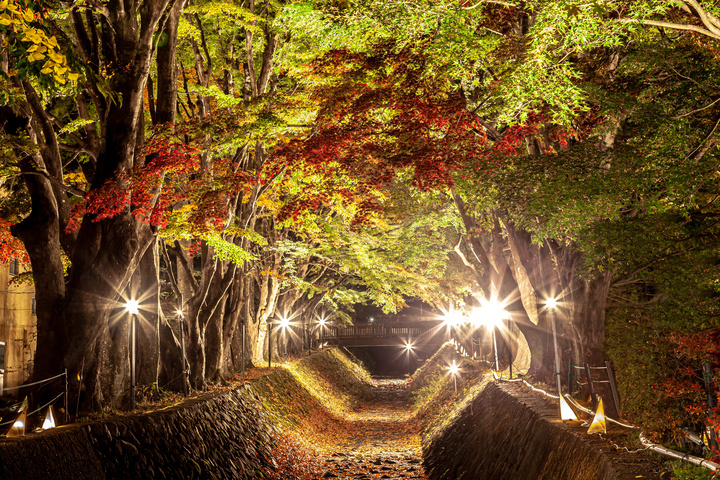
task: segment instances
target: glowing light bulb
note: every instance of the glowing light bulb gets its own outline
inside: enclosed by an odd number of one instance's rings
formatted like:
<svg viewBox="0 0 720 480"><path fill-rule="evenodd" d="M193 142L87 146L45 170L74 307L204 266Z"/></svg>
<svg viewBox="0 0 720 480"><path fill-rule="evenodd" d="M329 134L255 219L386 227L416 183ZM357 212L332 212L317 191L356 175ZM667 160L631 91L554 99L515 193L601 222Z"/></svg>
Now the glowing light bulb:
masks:
<svg viewBox="0 0 720 480"><path fill-rule="evenodd" d="M138 308L139 304L137 300L131 299L133 300L128 300L126 304L126 311L130 313L131 314L136 314L140 313Z"/></svg>
<svg viewBox="0 0 720 480"><path fill-rule="evenodd" d="M545 303L546 307L552 309L556 307L557 305L557 300L554 298L548 298Z"/></svg>

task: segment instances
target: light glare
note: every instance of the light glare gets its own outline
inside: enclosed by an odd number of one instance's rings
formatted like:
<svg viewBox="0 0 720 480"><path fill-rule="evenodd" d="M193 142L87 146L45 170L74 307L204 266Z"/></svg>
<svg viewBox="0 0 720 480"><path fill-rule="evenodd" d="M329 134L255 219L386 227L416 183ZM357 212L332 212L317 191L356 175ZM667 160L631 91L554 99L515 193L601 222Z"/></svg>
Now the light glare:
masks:
<svg viewBox="0 0 720 480"><path fill-rule="evenodd" d="M452 311L445 315L443 323L447 326L456 328L460 326L464 321L464 317L460 311Z"/></svg>
<svg viewBox="0 0 720 480"><path fill-rule="evenodd" d="M454 360L453 360L452 364L449 367L449 372L453 375L457 375L459 371L459 366L456 364Z"/></svg>
<svg viewBox="0 0 720 480"><path fill-rule="evenodd" d="M556 307L557 305L557 300L554 298L548 298L545 303L546 307L552 309Z"/></svg>
<svg viewBox="0 0 720 480"><path fill-rule="evenodd" d="M473 312L472 322L474 326L482 325L491 328L502 326L502 321L507 318L507 312L504 308L503 304L494 299L489 301L483 301L482 305L479 309L475 309Z"/></svg>
<svg viewBox="0 0 720 480"><path fill-rule="evenodd" d="M126 306L126 311L130 313L131 314L136 315L140 312L138 308L139 304L137 300L132 299L127 301Z"/></svg>

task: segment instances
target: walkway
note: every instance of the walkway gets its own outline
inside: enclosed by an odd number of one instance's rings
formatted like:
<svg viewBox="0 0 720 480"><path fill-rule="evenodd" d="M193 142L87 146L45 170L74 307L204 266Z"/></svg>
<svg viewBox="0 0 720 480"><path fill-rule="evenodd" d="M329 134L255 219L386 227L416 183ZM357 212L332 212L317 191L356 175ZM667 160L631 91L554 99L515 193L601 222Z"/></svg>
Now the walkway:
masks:
<svg viewBox="0 0 720 480"><path fill-rule="evenodd" d="M299 470L313 474L305 477L311 479L334 478L343 480L396 479L427 479L422 464L420 437L412 421L406 380L382 379L374 381L369 398L362 403L336 426L342 431L328 444L307 446L316 452L316 456L308 458L299 451L285 457L289 462L296 462L304 457L315 465L306 465ZM281 469L287 472L278 478L290 478L290 471L281 464ZM296 479L298 477L298 465L294 465L292 469Z"/></svg>

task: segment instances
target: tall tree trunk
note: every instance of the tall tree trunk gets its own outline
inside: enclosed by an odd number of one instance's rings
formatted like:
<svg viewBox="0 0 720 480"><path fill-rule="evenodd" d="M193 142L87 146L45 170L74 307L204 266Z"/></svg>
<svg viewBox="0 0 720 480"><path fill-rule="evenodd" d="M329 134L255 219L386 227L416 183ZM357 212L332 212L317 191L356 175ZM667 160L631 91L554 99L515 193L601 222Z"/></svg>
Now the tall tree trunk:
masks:
<svg viewBox="0 0 720 480"><path fill-rule="evenodd" d="M157 237L153 237L141 260L136 273L137 289L134 294L140 303L140 315L138 316L137 335L137 381L139 385L149 385L158 381L160 361L159 353L160 349L159 327L161 306L160 307L159 259Z"/></svg>
<svg viewBox="0 0 720 480"><path fill-rule="evenodd" d="M168 13L167 19L157 47L157 99L155 120L156 124L175 123L177 108L177 90L178 74L176 58L177 42L177 30L181 13L185 0L177 0Z"/></svg>
<svg viewBox="0 0 720 480"><path fill-rule="evenodd" d="M99 409L109 405L119 406L128 383L127 322L117 321L111 314L111 306L119 301L152 238L150 228L135 219L128 209L113 217L97 221L89 216L85 217L79 230L75 247L71 254L72 268L67 287L67 303L60 316L69 340L65 354L67 364L71 371L79 371L84 361L85 405ZM153 52L153 39L158 21L169 2L165 0L149 0L137 5L132 0L121 3L113 0L108 4L107 15L98 17L102 28L102 55L110 73L112 94L119 100L108 103L100 121L102 143L97 159L97 169L91 184L91 189L99 189L108 181L115 181L117 173L129 171L139 160L136 156L139 122L142 113L143 97ZM92 57L85 47L89 36L81 23L73 23L83 54L88 58ZM91 30L95 25L86 25Z"/></svg>

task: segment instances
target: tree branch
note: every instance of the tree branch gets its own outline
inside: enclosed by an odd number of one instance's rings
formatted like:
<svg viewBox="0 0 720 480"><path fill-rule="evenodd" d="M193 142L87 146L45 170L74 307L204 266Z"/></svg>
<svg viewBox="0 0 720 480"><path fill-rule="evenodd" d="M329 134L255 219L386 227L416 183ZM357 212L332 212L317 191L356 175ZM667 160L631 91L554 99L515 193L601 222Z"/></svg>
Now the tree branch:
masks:
<svg viewBox="0 0 720 480"><path fill-rule="evenodd" d="M618 20L623 23L635 23L643 25L648 25L680 30L693 31L710 37L715 39L720 40L720 35L716 34L709 30L695 25L680 24L662 21L628 18L622 18Z"/></svg>

